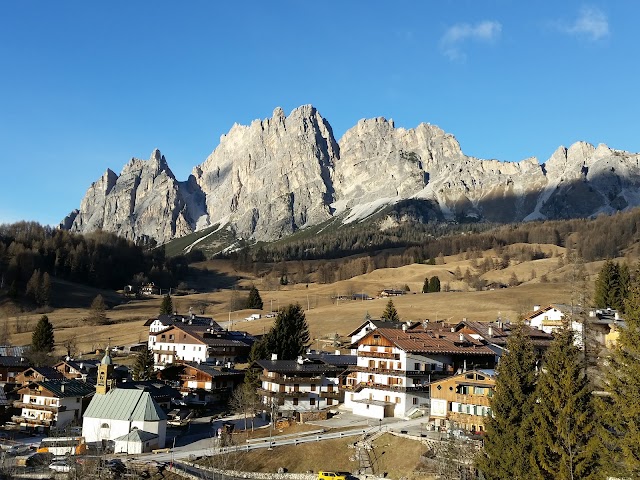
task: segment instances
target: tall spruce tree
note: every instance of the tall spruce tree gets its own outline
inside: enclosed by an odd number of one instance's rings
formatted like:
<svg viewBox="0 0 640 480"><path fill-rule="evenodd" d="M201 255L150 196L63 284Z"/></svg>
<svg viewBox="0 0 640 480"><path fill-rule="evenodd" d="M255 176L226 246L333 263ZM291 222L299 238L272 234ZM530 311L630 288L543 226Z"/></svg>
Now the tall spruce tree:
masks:
<svg viewBox="0 0 640 480"><path fill-rule="evenodd" d="M43 352L46 354L53 352L55 342L54 339L54 329L47 316L43 315L38 322L34 331L32 334L31 351L34 352Z"/></svg>
<svg viewBox="0 0 640 480"><path fill-rule="evenodd" d="M429 277L425 277L424 283L422 289L422 293L429 293Z"/></svg>
<svg viewBox="0 0 640 480"><path fill-rule="evenodd" d="M605 428L600 432L604 447L602 451L610 454L603 464L608 465L607 472L621 478L640 478L640 401L638 397L640 390L640 285L637 281L631 286L626 304L625 327L620 329L616 345L612 350L604 372L604 389L608 394L598 398L598 416L603 419ZM636 268L635 277L639 278L640 272Z"/></svg>
<svg viewBox="0 0 640 480"><path fill-rule="evenodd" d="M624 298L627 287L626 284L623 288L623 280L621 276L620 266L611 260L607 260L601 269L595 282L594 303L596 307L603 308L610 307L619 310L623 310L624 306ZM625 274L628 278L628 269Z"/></svg>
<svg viewBox="0 0 640 480"><path fill-rule="evenodd" d="M599 467L599 458L596 419L590 384L585 374L580 350L574 343L573 331L566 327L559 332L546 353L544 367L539 377L535 395L537 400L533 411L532 422L533 427L532 470L530 478L538 478L547 480L573 480L601 478L602 473Z"/></svg>
<svg viewBox="0 0 640 480"><path fill-rule="evenodd" d="M168 294L163 297L163 299L160 308L160 315L167 314L165 315L170 315L174 313L173 310L173 305L171 296Z"/></svg>
<svg viewBox="0 0 640 480"><path fill-rule="evenodd" d="M436 293L441 291L441 284L440 280L438 276L433 276L429 281L429 286L428 288L429 292L433 292Z"/></svg>
<svg viewBox="0 0 640 480"><path fill-rule="evenodd" d="M496 386L491 402L492 417L487 421L484 449L477 461L478 468L484 475L487 480L517 479L529 479L531 474L529 460L525 452L531 451L531 417L535 403L536 357L530 337L525 333L523 324L518 322L507 342L507 350L501 358L497 368Z"/></svg>
<svg viewBox="0 0 640 480"><path fill-rule="evenodd" d="M264 335L260 341L254 344L248 358L252 361L269 358L272 354L276 354L279 360L291 360L295 359L304 352L310 339L310 335L307 321L303 310L300 304L290 304L280 310L270 330Z"/></svg>
<svg viewBox="0 0 640 480"><path fill-rule="evenodd" d="M144 349L137 354L132 369L132 374L133 380L140 381L154 379L154 359L153 352L149 349Z"/></svg>
<svg viewBox="0 0 640 480"><path fill-rule="evenodd" d="M259 293L258 289L253 284L250 289L247 301L247 309L257 309L261 310L263 307L263 302Z"/></svg>
<svg viewBox="0 0 640 480"><path fill-rule="evenodd" d="M390 299L387 303L385 309L382 314L381 319L385 321L394 322L399 322L400 318L392 300Z"/></svg>

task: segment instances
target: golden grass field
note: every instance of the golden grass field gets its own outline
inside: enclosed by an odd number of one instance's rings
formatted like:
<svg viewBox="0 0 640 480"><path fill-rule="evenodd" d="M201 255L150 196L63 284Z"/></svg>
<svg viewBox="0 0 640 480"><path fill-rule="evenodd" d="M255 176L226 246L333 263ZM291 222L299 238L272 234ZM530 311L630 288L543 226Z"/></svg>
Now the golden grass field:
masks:
<svg viewBox="0 0 640 480"><path fill-rule="evenodd" d="M483 291L470 291L467 285L453 276L456 269L473 271L472 262L461 255L446 257L443 265L414 264L401 267L380 269L351 279L330 284L299 284L268 290L275 282L233 270L230 262L222 260L204 262L194 267L230 276L240 276L239 289L254 283L259 290L264 303L263 313L291 303L299 302L305 309L315 347L333 348L328 340L336 334L345 337L362 322L367 312L374 318L379 318L388 300L383 298L365 301L338 300L334 297L354 292L363 292L373 297L383 289L410 286L410 294L392 298L402 320L421 321L425 319L455 322L463 319L489 321L499 317L505 320L515 320L519 314L530 312L535 304L561 303L570 301L572 286L566 279L573 268L570 264L559 267L558 258L565 254L562 247L540 245L542 249L554 257L511 265L503 270L492 270L482 276L490 282L507 282L514 272L523 283L515 287ZM76 353L87 353L104 348L107 344L120 345L146 341L148 329L143 325L146 319L157 316L162 298L157 296L152 298L128 301L107 311L111 325L89 325L85 319L89 316L89 308L59 308L47 314L54 326L57 352L63 355L68 339L74 339ZM228 311L231 295L245 296L247 292L227 290L173 297L174 307L180 313L187 314L189 308L201 301L209 302L205 315L212 316L219 322L231 320L234 328L258 335L269 329L274 319L266 318L249 322L242 320L256 310ZM5 305L0 308L0 326L10 333L9 340L14 345L30 344L31 333L41 314L16 312L15 307ZM437 276L454 291L424 294L420 294L425 277ZM603 262L595 262L585 265L591 284ZM494 252L487 251L482 256L496 257ZM543 274L547 276L548 282L540 281ZM113 296L113 291L102 294Z"/></svg>

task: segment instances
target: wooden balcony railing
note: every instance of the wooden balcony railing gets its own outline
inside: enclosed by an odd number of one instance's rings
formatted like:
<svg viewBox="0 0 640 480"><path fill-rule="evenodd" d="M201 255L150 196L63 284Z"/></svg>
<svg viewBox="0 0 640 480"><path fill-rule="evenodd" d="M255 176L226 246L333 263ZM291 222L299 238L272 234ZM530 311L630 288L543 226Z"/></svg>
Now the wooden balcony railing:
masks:
<svg viewBox="0 0 640 480"><path fill-rule="evenodd" d="M374 358L383 358L387 359L400 360L400 354L394 353L378 352L362 351L358 351L357 356L361 357Z"/></svg>

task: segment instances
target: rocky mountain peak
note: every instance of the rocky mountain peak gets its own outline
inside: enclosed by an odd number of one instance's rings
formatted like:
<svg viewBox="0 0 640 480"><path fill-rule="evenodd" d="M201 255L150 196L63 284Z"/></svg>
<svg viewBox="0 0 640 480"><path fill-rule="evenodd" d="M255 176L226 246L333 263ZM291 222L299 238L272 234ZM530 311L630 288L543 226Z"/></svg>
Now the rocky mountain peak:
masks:
<svg viewBox="0 0 640 480"><path fill-rule="evenodd" d="M433 124L423 123L414 128L397 128L392 120L381 117L360 120L336 142L330 123L311 105L302 105L286 115L282 107L275 108L271 117L255 120L248 125L234 124L210 155L195 169L187 182L177 182L160 150L155 149L148 160L132 158L117 175L109 169L89 187L78 211L72 212L63 222L63 227L82 232L102 228L135 240L152 239L163 242L209 226L227 226L237 237L270 241L339 216L343 223L361 221L386 206L409 200L420 213L420 220L515 222L525 220L595 215L640 205L640 155L611 149L602 143L596 147L586 142L576 142L568 148L559 147L542 166L535 157L516 162L478 159L464 154L456 138Z"/></svg>

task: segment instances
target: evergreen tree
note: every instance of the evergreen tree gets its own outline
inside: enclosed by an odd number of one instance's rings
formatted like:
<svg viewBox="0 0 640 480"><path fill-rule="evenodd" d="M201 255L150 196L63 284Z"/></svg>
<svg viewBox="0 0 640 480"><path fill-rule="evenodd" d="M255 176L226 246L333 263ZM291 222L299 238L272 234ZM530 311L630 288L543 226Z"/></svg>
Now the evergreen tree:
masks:
<svg viewBox="0 0 640 480"><path fill-rule="evenodd" d="M43 315L38 322L32 335L31 350L33 352L38 352L51 353L54 348L54 332L53 327L46 315Z"/></svg>
<svg viewBox="0 0 640 480"><path fill-rule="evenodd" d="M428 291L433 293L440 292L441 290L441 285L440 280L438 276L433 276L429 281Z"/></svg>
<svg viewBox="0 0 640 480"><path fill-rule="evenodd" d="M39 269L33 270L33 272L29 280L26 285L25 294L28 298L35 302L35 303L40 304L40 290L42 281L41 279L42 277Z"/></svg>
<svg viewBox="0 0 640 480"><path fill-rule="evenodd" d="M263 307L263 302L259 293L258 289L253 284L250 289L247 301L247 309L257 309L261 310Z"/></svg>
<svg viewBox="0 0 640 480"><path fill-rule="evenodd" d="M171 315L174 313L172 300L171 296L168 294L163 297L163 299L160 308L160 315L166 314L167 315Z"/></svg>
<svg viewBox="0 0 640 480"><path fill-rule="evenodd" d="M556 480L600 479L596 420L590 385L584 372L580 349L574 345L573 331L566 327L557 334L545 356L545 366L539 378L535 395L537 400L532 419L533 433L532 466L532 478Z"/></svg>
<svg viewBox="0 0 640 480"><path fill-rule="evenodd" d="M386 305L385 309L381 317L382 320L392 322L399 322L400 318L392 300L390 299Z"/></svg>
<svg viewBox="0 0 640 480"><path fill-rule="evenodd" d="M424 283L422 289L422 293L428 293L429 291L429 278L427 277L425 277Z"/></svg>
<svg viewBox="0 0 640 480"><path fill-rule="evenodd" d="M290 304L280 310L270 330L264 335L260 341L254 344L250 353L250 360L253 361L260 359L270 358L272 354L277 354L278 360L291 360L295 359L304 352L310 339L308 324L303 310L300 304Z"/></svg>
<svg viewBox="0 0 640 480"><path fill-rule="evenodd" d="M535 402L536 360L534 349L530 338L524 330L523 325L520 321L514 329L507 342L507 350L501 358L497 368L496 387L490 402L492 414L487 423L484 444L484 452L478 457L477 466L487 480L510 479L530 479L530 465L525 452L531 451L531 416Z"/></svg>
<svg viewBox="0 0 640 480"><path fill-rule="evenodd" d="M613 349L604 372L604 390L609 394L598 399L598 415L603 418L605 427L601 433L604 446L603 451L611 454L606 464L610 466L609 474L624 478L640 478L640 401L637 396L640 390L640 285L636 282L630 289L626 307L625 321L627 326L621 329L616 345ZM636 270L636 276L640 273Z"/></svg>
<svg viewBox="0 0 640 480"><path fill-rule="evenodd" d="M610 307L619 310L623 310L624 293L621 281L621 274L619 265L611 260L607 260L600 271L595 283L594 301L595 307L604 308Z"/></svg>
<svg viewBox="0 0 640 480"><path fill-rule="evenodd" d="M91 304L90 309L90 315L89 319L91 323L100 325L105 324L107 319L106 312L106 306L103 298L99 293L94 299Z"/></svg>
<svg viewBox="0 0 640 480"><path fill-rule="evenodd" d="M153 352L148 348L139 352L136 356L136 358L132 368L132 374L133 380L138 381L150 380L155 377L154 372L154 359Z"/></svg>

